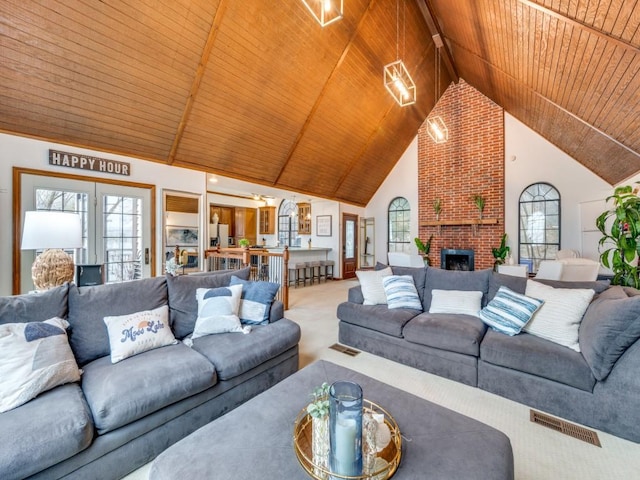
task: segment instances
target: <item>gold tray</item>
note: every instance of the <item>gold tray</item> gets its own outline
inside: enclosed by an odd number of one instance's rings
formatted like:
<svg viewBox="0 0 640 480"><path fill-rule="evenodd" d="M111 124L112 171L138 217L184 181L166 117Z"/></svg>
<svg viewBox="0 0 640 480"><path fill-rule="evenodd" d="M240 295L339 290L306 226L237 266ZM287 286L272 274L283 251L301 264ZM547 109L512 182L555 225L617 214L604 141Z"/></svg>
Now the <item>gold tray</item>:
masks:
<svg viewBox="0 0 640 480"><path fill-rule="evenodd" d="M391 440L384 450L378 453L378 457L386 461L387 465L370 474L355 476L347 476L334 473L313 463L312 458L312 418L307 412L306 408L302 409L295 420L293 435L294 451L303 469L313 478L319 480L335 479L356 480L385 480L391 478L398 468L401 458L401 434L396 422L388 412L378 405L364 398L363 403L363 411L378 414L383 414L385 423L391 432Z"/></svg>

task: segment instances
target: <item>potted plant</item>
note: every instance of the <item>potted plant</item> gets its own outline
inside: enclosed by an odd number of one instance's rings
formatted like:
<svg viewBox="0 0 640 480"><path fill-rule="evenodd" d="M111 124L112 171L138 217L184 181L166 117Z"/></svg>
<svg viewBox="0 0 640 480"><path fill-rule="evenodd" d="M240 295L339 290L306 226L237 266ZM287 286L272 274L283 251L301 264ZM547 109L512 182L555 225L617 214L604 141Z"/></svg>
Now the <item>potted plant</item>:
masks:
<svg viewBox="0 0 640 480"><path fill-rule="evenodd" d="M244 248L246 248L250 246L250 242L248 239L244 238L241 238L238 243L239 247Z"/></svg>
<svg viewBox="0 0 640 480"><path fill-rule="evenodd" d="M439 220L439 217L442 210L442 199L438 197L433 202L433 208L436 216L436 220Z"/></svg>
<svg viewBox="0 0 640 480"><path fill-rule="evenodd" d="M507 235L508 234L504 233L501 239L500 247L496 248L492 248L492 253L495 260L494 263L494 270L497 271L499 265L505 264L505 258L509 255L510 247L506 243L507 239Z"/></svg>
<svg viewBox="0 0 640 480"><path fill-rule="evenodd" d="M640 235L640 199L637 195L638 187L634 189L630 186L623 186L615 189L614 194L608 197L605 201L613 200L613 208L605 211L596 220L596 226L603 235L599 242L601 264L612 270L614 275L610 284L640 288L640 283L638 265L638 257L640 253L640 245L637 240ZM602 251L602 247L610 247Z"/></svg>
<svg viewBox="0 0 640 480"><path fill-rule="evenodd" d="M428 255L430 251L431 245L433 239L433 235L431 235L426 243L423 243L417 236L414 240L415 244L419 251L422 255L427 266L431 266L431 261Z"/></svg>
<svg viewBox="0 0 640 480"><path fill-rule="evenodd" d="M486 199L480 194L476 194L472 196L472 200L479 212L479 218L482 219L483 213L485 207Z"/></svg>

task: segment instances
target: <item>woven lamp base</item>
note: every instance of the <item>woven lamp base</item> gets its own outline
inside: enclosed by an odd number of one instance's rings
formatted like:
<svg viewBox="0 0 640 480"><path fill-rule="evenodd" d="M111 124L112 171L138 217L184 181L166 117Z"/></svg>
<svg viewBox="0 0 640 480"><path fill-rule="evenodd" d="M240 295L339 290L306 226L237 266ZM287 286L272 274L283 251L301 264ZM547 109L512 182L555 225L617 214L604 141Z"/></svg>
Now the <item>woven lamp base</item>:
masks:
<svg viewBox="0 0 640 480"><path fill-rule="evenodd" d="M37 290L47 290L65 283L66 282L72 282L74 278L74 262L72 257L61 249L48 249L38 256L37 256L32 266L32 278L34 285Z"/></svg>

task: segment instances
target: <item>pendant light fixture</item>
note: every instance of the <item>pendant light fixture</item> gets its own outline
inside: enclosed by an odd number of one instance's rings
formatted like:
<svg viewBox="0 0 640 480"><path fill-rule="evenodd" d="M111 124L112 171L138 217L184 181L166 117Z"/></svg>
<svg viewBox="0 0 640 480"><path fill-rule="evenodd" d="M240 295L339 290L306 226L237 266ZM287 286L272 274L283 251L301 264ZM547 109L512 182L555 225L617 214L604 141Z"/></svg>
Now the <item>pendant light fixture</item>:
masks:
<svg viewBox="0 0 640 480"><path fill-rule="evenodd" d="M416 87L409 73L400 57L399 52L399 0L396 0L396 61L384 66L384 86L398 104L403 107L410 105L416 102ZM404 5L404 0L403 1L403 54L404 56L405 30Z"/></svg>
<svg viewBox="0 0 640 480"><path fill-rule="evenodd" d="M302 2L320 25L323 27L341 19L343 16L343 0L302 0Z"/></svg>
<svg viewBox="0 0 640 480"><path fill-rule="evenodd" d="M429 135L435 143L445 143L448 139L448 130L444 121L440 116L435 115L427 118L427 131ZM435 53L435 67L434 65L435 80L434 107L439 100L440 86L441 58L441 50L443 43L439 33L433 36L434 44L436 48Z"/></svg>

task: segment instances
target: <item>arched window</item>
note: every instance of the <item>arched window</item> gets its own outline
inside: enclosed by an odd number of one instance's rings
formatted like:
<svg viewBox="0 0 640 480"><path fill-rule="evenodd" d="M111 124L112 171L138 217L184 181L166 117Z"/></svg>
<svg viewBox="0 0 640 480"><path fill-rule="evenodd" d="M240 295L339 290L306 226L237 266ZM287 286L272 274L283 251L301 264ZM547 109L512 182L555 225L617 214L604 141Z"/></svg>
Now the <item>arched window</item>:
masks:
<svg viewBox="0 0 640 480"><path fill-rule="evenodd" d="M297 205L294 201L288 200L283 200L279 207L278 216L278 237L280 246L300 246L301 242L301 238L298 235L298 210Z"/></svg>
<svg viewBox="0 0 640 480"><path fill-rule="evenodd" d="M560 195L556 188L547 183L537 183L529 186L520 194L519 205L519 263L529 264L531 272L537 271L539 262L546 259L555 259L557 252L560 248L560 227L561 223L560 206Z"/></svg>
<svg viewBox="0 0 640 480"><path fill-rule="evenodd" d="M410 208L409 203L404 197L398 197L391 201L388 211L388 252L410 252Z"/></svg>

